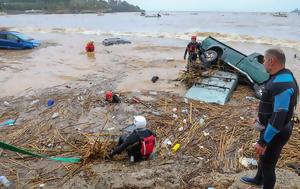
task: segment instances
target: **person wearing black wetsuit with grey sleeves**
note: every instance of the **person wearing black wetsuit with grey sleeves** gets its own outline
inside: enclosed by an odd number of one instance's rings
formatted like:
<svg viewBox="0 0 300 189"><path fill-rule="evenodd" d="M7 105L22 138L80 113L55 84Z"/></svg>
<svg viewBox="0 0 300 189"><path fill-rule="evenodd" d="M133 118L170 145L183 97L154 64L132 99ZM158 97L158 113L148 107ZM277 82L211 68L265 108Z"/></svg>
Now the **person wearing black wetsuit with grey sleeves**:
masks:
<svg viewBox="0 0 300 189"><path fill-rule="evenodd" d="M260 155L257 173L254 178L242 177L241 181L245 183L259 186L263 185L263 189L273 189L275 185L276 181L275 168L283 147L289 139L292 133L293 125L292 118L298 101L299 89L296 80L291 71L285 68L285 55L281 49L270 49L266 51L264 59L264 66L267 72L270 73L270 79L265 84L259 106L258 119L257 121L260 125L261 130L259 139L255 146L256 153Z"/></svg>
<svg viewBox="0 0 300 189"><path fill-rule="evenodd" d="M134 129L129 135L125 134L121 136L120 136L118 144L110 153L108 156L108 159L112 158L114 155L122 153L125 150L127 150L128 156L131 162L136 162L149 159L150 155L152 154L155 147L156 138L156 134L152 131L146 128L146 126L147 122L145 117L143 116L135 116L134 119Z"/></svg>

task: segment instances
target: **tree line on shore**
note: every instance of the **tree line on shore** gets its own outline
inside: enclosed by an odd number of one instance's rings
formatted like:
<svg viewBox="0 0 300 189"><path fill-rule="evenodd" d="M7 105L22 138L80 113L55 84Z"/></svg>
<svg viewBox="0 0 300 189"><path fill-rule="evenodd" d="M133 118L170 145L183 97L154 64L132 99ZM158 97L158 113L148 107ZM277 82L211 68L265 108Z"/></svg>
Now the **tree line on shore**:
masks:
<svg viewBox="0 0 300 189"><path fill-rule="evenodd" d="M139 12L143 11L137 6L132 5L125 1L117 0L110 0L106 1L102 0L25 0L27 1L21 0L0 0L0 11L10 12L11 11L19 11L34 10L38 10L48 12L75 12L73 13L85 11L98 12Z"/></svg>

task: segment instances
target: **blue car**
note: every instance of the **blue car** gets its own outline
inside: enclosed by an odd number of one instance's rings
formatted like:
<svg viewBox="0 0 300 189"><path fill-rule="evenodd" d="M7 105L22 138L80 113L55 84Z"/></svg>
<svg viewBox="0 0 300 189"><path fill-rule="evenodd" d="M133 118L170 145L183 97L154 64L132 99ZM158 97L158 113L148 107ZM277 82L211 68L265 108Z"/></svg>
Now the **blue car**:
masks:
<svg viewBox="0 0 300 189"><path fill-rule="evenodd" d="M34 39L30 38L25 35L18 32L12 31L0 31L0 48L9 49L31 49L39 46L40 44L40 42Z"/></svg>

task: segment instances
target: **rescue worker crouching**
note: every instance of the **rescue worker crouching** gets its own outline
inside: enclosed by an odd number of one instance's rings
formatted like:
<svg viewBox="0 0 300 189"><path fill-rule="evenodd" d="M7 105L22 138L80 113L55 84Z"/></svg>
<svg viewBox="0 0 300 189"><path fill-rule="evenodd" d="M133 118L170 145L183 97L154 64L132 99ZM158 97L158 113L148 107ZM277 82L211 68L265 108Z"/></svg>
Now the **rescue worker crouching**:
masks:
<svg viewBox="0 0 300 189"><path fill-rule="evenodd" d="M121 100L118 95L115 94L111 91L107 91L105 94L105 100L111 103L120 103L121 101Z"/></svg>
<svg viewBox="0 0 300 189"><path fill-rule="evenodd" d="M119 141L117 147L113 149L110 153L107 158L108 159L112 158L114 155L122 153L125 150L127 150L128 155L130 162L136 162L149 159L150 156L153 152L155 147L156 139L156 134L152 131L146 128L147 122L145 117L141 116L135 116L134 119L134 130L128 135L122 135L119 137Z"/></svg>

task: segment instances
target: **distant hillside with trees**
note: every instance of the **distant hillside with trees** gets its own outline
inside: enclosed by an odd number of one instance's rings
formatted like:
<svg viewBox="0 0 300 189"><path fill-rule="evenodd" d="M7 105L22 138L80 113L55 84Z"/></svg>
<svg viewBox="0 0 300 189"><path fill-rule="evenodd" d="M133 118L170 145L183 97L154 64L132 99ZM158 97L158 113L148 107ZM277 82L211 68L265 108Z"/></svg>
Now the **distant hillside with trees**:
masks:
<svg viewBox="0 0 300 189"><path fill-rule="evenodd" d="M143 10L136 6L130 4L125 1L117 0L110 0L106 1L102 0L0 0L0 11L9 13L20 12L24 12L29 10L33 10L40 11L46 13L77 13L98 12L142 12Z"/></svg>

